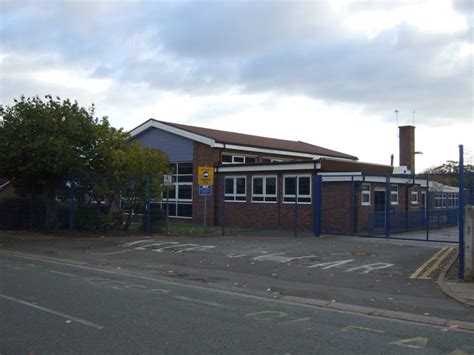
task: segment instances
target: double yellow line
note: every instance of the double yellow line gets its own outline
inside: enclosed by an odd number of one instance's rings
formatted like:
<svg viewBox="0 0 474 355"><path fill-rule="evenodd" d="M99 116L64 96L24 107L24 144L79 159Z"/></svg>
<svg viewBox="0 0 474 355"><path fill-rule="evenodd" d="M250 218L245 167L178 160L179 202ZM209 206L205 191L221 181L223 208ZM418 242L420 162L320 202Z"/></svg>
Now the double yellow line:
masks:
<svg viewBox="0 0 474 355"><path fill-rule="evenodd" d="M446 246L441 249L437 252L417 269L410 277L410 279L431 279L430 275L437 269L441 266L442 262L451 254L451 252L457 248L457 246Z"/></svg>

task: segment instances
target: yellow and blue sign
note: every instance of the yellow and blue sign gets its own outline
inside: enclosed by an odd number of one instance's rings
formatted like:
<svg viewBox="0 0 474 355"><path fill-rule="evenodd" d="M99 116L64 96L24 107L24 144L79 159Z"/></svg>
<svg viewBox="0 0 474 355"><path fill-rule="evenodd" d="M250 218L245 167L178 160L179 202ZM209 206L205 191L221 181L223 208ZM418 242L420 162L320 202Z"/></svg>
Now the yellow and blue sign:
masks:
<svg viewBox="0 0 474 355"><path fill-rule="evenodd" d="M209 186L215 185L214 184L214 168L212 167L198 167L198 185Z"/></svg>

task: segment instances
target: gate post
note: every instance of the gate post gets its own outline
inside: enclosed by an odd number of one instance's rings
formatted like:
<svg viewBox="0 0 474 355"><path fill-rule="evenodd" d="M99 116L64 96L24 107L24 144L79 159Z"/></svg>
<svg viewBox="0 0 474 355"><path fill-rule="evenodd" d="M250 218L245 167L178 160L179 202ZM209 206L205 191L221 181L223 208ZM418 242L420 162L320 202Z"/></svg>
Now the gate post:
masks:
<svg viewBox="0 0 474 355"><path fill-rule="evenodd" d="M390 177L387 173L386 177L385 190L385 238L388 239L390 235L390 230L389 211L389 207L391 203L390 198L391 200L390 181Z"/></svg>
<svg viewBox="0 0 474 355"><path fill-rule="evenodd" d="M313 200L313 232L316 238L321 236L321 219L322 209L321 207L322 179L320 175L315 174L313 177L313 195L314 193Z"/></svg>
<svg viewBox="0 0 474 355"><path fill-rule="evenodd" d="M459 145L459 202L458 213L459 221L458 225L459 231L459 239L458 254L459 260L458 275L459 279L464 279L464 221L465 207L464 184L464 172L463 149L463 145Z"/></svg>

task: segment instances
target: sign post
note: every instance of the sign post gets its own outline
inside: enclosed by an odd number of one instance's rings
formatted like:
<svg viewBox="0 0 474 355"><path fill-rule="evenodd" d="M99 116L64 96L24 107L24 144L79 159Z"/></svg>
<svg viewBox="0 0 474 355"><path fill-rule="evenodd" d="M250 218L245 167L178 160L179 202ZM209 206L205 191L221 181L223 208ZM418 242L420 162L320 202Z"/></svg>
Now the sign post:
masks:
<svg viewBox="0 0 474 355"><path fill-rule="evenodd" d="M172 179L172 175L163 175L163 184L166 188L166 234L167 236L169 232L168 226L169 222L169 189L173 184Z"/></svg>
<svg viewBox="0 0 474 355"><path fill-rule="evenodd" d="M198 175L199 195L204 197L204 212L203 225L205 229L207 226L207 196L212 196L212 187L214 183L214 167L198 167Z"/></svg>

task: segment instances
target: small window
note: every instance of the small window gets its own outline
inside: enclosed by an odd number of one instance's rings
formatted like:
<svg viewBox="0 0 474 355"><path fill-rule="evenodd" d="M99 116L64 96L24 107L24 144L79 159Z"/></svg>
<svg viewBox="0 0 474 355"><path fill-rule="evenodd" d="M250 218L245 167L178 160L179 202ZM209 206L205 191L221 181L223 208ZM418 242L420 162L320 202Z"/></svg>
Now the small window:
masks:
<svg viewBox="0 0 474 355"><path fill-rule="evenodd" d="M283 202L290 203L295 202L295 192L297 192L298 198L298 203L311 203L311 176L284 176L284 191Z"/></svg>
<svg viewBox="0 0 474 355"><path fill-rule="evenodd" d="M418 204L418 187L414 186L416 187L412 187L411 192L411 204L416 205Z"/></svg>
<svg viewBox="0 0 474 355"><path fill-rule="evenodd" d="M391 205L398 205L398 185L391 185L390 192L390 197Z"/></svg>
<svg viewBox="0 0 474 355"><path fill-rule="evenodd" d="M252 177L252 202L264 202L275 203L277 200L277 181L276 176L266 176L262 177Z"/></svg>
<svg viewBox="0 0 474 355"><path fill-rule="evenodd" d="M435 208L441 208L442 206L442 193L436 193L435 196Z"/></svg>
<svg viewBox="0 0 474 355"><path fill-rule="evenodd" d="M255 164L257 162L257 158L255 157L246 157L246 164Z"/></svg>
<svg viewBox="0 0 474 355"><path fill-rule="evenodd" d="M223 153L222 158L222 163L232 163L232 155L224 155Z"/></svg>
<svg viewBox="0 0 474 355"><path fill-rule="evenodd" d="M225 201L230 202L246 202L246 177L225 177Z"/></svg>
<svg viewBox="0 0 474 355"><path fill-rule="evenodd" d="M243 156L233 156L233 163L245 163L245 157Z"/></svg>
<svg viewBox="0 0 474 355"><path fill-rule="evenodd" d="M424 208L426 205L426 199L427 197L426 192L422 191L424 192L421 192L421 206Z"/></svg>
<svg viewBox="0 0 474 355"><path fill-rule="evenodd" d="M371 204L371 188L370 184L365 183L361 185L361 205L367 205L367 206Z"/></svg>

